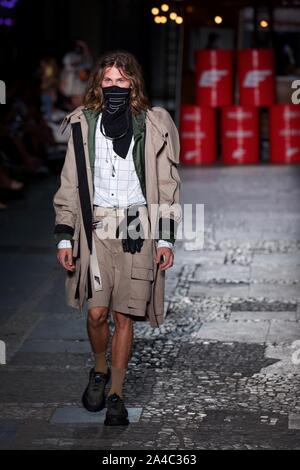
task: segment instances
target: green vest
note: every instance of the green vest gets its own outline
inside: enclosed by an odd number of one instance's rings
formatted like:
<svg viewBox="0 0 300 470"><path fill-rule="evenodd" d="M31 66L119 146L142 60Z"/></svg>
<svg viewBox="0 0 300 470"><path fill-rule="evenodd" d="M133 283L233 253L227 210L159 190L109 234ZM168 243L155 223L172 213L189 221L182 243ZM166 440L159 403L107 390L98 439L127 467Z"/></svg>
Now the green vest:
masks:
<svg viewBox="0 0 300 470"><path fill-rule="evenodd" d="M132 114L133 132L134 136L133 157L136 172L138 176L142 192L146 200L145 164L145 136L146 126L145 121L147 112L143 111L136 115ZM83 112L86 118L88 125L88 146L90 163L93 179L93 185L94 183L94 172L95 150L95 136L97 123L100 111L96 112L90 109L84 108Z"/></svg>

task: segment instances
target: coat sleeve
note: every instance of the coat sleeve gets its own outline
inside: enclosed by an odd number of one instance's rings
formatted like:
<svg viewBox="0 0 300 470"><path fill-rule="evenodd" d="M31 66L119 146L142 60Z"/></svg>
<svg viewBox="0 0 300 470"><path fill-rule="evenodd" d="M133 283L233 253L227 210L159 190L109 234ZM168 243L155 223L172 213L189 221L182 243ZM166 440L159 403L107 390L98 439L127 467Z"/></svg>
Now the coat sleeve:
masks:
<svg viewBox="0 0 300 470"><path fill-rule="evenodd" d="M175 242L178 226L181 220L181 208L179 203L181 182L179 171L180 142L177 128L172 118L167 110L164 110L165 118L165 146L157 158L158 192L159 190L159 239L165 240L174 244Z"/></svg>
<svg viewBox="0 0 300 470"><path fill-rule="evenodd" d="M74 232L78 210L77 212L77 189L78 185L76 165L74 149L72 132L71 132L68 143L68 145L64 163L60 177L60 186L53 198L53 203L55 214L55 220L54 237L57 244L62 240L72 240Z"/></svg>

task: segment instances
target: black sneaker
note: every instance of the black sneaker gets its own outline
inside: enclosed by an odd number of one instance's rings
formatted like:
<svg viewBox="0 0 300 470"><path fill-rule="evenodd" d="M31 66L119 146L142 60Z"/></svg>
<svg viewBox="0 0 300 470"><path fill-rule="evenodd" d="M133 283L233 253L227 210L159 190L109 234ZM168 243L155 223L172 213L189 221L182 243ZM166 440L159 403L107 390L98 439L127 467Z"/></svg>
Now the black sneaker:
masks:
<svg viewBox="0 0 300 470"><path fill-rule="evenodd" d="M129 423L128 416L128 412L124 404L123 400L118 394L114 393L114 394L108 396L106 402L107 408L106 417L103 425L128 425Z"/></svg>
<svg viewBox="0 0 300 470"><path fill-rule="evenodd" d="M84 393L82 397L82 403L85 408L89 411L93 412L97 412L101 410L105 407L105 397L104 390L105 392L105 387L109 380L111 375L111 371L108 367L107 373L99 372L95 372L94 366L90 371L89 382Z"/></svg>

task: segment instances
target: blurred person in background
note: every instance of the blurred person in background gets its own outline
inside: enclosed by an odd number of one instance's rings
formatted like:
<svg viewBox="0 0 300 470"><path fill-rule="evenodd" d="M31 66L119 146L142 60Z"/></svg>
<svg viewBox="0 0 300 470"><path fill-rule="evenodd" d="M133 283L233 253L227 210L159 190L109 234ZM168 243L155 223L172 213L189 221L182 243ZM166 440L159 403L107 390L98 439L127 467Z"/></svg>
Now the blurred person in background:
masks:
<svg viewBox="0 0 300 470"><path fill-rule="evenodd" d="M42 112L46 120L51 119L52 114L54 105L56 103L57 99L59 83L59 68L55 58L46 56L41 59L38 70L38 76L40 79L41 101L42 108Z"/></svg>
<svg viewBox="0 0 300 470"><path fill-rule="evenodd" d="M8 200L22 190L25 186L24 181L29 178L36 177L49 174L48 163L48 149L55 144L52 132L42 115L41 108L38 83L30 80L24 81L17 79L8 87L7 94L7 101L10 105L1 107L0 132L0 209L7 209L6 199Z"/></svg>
<svg viewBox="0 0 300 470"><path fill-rule="evenodd" d="M3 193L12 192L16 193L22 190L24 186L24 183L15 179L11 177L9 170L6 166L7 162L5 154L0 151L0 210L4 210L7 209L7 203L2 200L3 196L2 195Z"/></svg>
<svg viewBox="0 0 300 470"><path fill-rule="evenodd" d="M3 118L1 121L2 129L5 139L1 143L2 149L8 153L12 159L17 160L22 164L22 171L28 174L36 174L47 173L46 162L47 164L47 148L54 143L52 133L44 119L41 110L38 84L24 81L25 82L17 83L16 88L12 90L8 100L11 105L5 109Z"/></svg>
<svg viewBox="0 0 300 470"><path fill-rule="evenodd" d="M63 69L60 78L60 90L62 94L70 99L70 109L82 105L84 94L86 89L89 73L93 63L93 59L88 46L84 41L77 40L74 45L73 49L66 54L63 58Z"/></svg>

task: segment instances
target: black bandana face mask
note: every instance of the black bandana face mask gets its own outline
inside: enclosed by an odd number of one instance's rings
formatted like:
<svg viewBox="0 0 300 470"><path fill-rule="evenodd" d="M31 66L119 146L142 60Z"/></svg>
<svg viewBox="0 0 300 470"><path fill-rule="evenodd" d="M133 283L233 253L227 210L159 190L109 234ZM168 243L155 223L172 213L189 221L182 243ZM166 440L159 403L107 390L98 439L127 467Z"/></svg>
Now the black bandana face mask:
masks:
<svg viewBox="0 0 300 470"><path fill-rule="evenodd" d="M107 87L103 87L102 90L104 98L108 112L113 114L118 111L119 107L125 106L129 104L129 99L131 88L127 88L116 86L111 86Z"/></svg>
<svg viewBox="0 0 300 470"><path fill-rule="evenodd" d="M102 87L105 103L105 107L102 113L100 128L103 135L113 141L113 148L117 155L125 159L127 155L131 142L133 134L132 119L132 115L130 107L130 96L131 88L124 88L116 86Z"/></svg>

